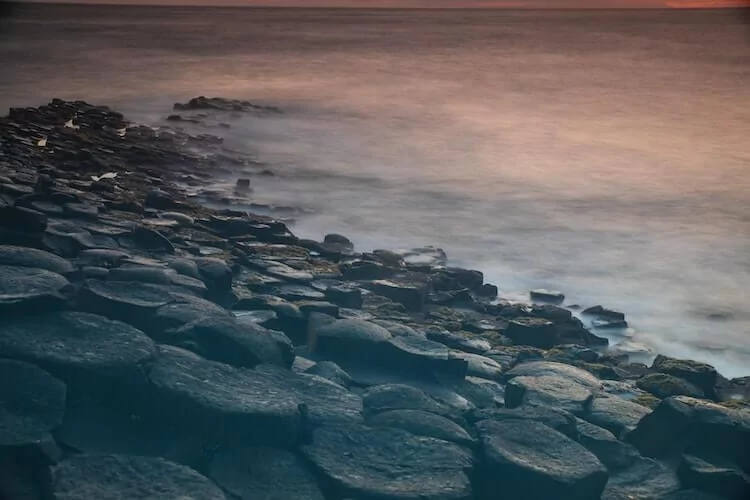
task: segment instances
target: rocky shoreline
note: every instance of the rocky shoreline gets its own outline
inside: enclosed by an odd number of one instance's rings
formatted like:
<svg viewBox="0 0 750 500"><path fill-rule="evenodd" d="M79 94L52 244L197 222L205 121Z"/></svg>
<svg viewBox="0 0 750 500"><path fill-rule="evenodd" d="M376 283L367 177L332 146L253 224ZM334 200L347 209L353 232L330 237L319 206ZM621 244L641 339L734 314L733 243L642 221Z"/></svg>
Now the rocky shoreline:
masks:
<svg viewBox="0 0 750 500"><path fill-rule="evenodd" d="M503 301L479 271L452 267L439 248L360 253L344 235L329 234L321 242L297 238L282 220L235 209L212 210L200 202L216 170L241 173L234 192L212 195L251 203L252 175L274 175L267 167L223 147L220 136L133 125L117 112L85 103L56 100L45 106L12 110L0 122L0 490L1 499L325 499L329 500L664 499L750 498L750 379L726 380L708 364L659 356L650 367L607 352L607 341L587 328L578 316L592 317L598 328L622 328L625 315L596 305L574 315L559 292L531 291L528 303ZM165 123L229 127L232 113L277 114L282 110L241 101L199 97L176 107Z"/></svg>

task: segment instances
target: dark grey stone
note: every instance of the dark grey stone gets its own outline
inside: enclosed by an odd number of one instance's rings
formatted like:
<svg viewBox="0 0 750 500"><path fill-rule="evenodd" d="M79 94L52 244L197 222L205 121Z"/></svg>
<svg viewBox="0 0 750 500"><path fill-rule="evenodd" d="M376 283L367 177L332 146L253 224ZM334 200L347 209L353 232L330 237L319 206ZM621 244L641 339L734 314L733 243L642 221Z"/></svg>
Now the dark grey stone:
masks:
<svg viewBox="0 0 750 500"><path fill-rule="evenodd" d="M0 265L0 314L30 313L43 312L62 308L65 304L65 298L64 293L70 284L66 278L59 274L42 269L25 267Z"/></svg>
<svg viewBox="0 0 750 500"><path fill-rule="evenodd" d="M446 411L446 407L419 389L408 385L398 384L389 384L371 387L363 393L363 405L366 412L373 414L393 410L410 409L421 410L439 414Z"/></svg>
<svg viewBox="0 0 750 500"><path fill-rule="evenodd" d="M490 499L500 497L547 500L551 498L570 500L598 500L607 482L608 472L595 456L582 446L542 423L528 420L511 420L503 422L492 420L485 420L477 424L481 445L481 456L482 464L478 476L483 489L478 497Z"/></svg>
<svg viewBox="0 0 750 500"><path fill-rule="evenodd" d="M750 477L738 468L735 464L717 457L698 457L690 455L685 455L680 462L677 473L681 483L684 487L693 488L733 500L745 500L750 498Z"/></svg>
<svg viewBox="0 0 750 500"><path fill-rule="evenodd" d="M156 352L153 341L142 332L126 324L92 314L73 312L59 312L30 317L4 323L0 328L0 356L27 361L39 365L70 384L99 384L111 379L119 379L140 374L142 366L153 358Z"/></svg>
<svg viewBox="0 0 750 500"><path fill-rule="evenodd" d="M64 383L34 365L19 361L0 359L0 430L0 446L16 446L35 443L47 438L49 432L61 424L65 408L66 387Z"/></svg>
<svg viewBox="0 0 750 500"><path fill-rule="evenodd" d="M131 499L155 500L168 499L221 500L226 498L220 489L206 478L190 468L170 462L161 458L100 454L75 455L60 463L53 471L55 498L59 500L118 500L126 498Z"/></svg>
<svg viewBox="0 0 750 500"><path fill-rule="evenodd" d="M621 440L626 433L632 431L644 417L652 412L649 408L616 396L603 396L595 398L587 408L583 412L578 414L582 419L608 430Z"/></svg>
<svg viewBox="0 0 750 500"><path fill-rule="evenodd" d="M680 489L680 484L676 474L668 467L654 460L646 458L640 458L631 466L612 474L602 495L602 500L660 499L664 496L672 494Z"/></svg>
<svg viewBox="0 0 750 500"><path fill-rule="evenodd" d="M641 456L635 447L619 440L610 431L580 419L578 419L576 426L578 433L577 441L597 456L602 463L611 471L617 471L628 467L634 464Z"/></svg>
<svg viewBox="0 0 750 500"><path fill-rule="evenodd" d="M5 245L0 245L0 265L27 267L32 268L42 269L63 275L69 273L73 270L72 264L65 259L54 254L33 248Z"/></svg>
<svg viewBox="0 0 750 500"><path fill-rule="evenodd" d="M706 401L683 396L666 398L648 415L641 420L633 431L628 434L627 440L636 446L642 454L658 458L676 456L686 451L697 455L710 454L733 462L746 472L750 472L750 416L747 411L734 410Z"/></svg>
<svg viewBox="0 0 750 500"><path fill-rule="evenodd" d="M573 380L554 376L516 376L506 384L505 397L506 405L511 408L527 404L555 407L574 413L582 413L591 404L593 397L591 390Z"/></svg>
<svg viewBox="0 0 750 500"><path fill-rule="evenodd" d="M325 500L312 473L308 470L302 460L289 451L265 447L245 447L234 446L219 451L214 457L210 465L208 476L229 492L242 500Z"/></svg>
<svg viewBox="0 0 750 500"><path fill-rule="evenodd" d="M351 376L335 363L331 361L320 361L304 371L309 374L320 376L346 388L348 388L352 381Z"/></svg>
<svg viewBox="0 0 750 500"><path fill-rule="evenodd" d="M151 418L221 441L234 442L241 439L248 444L286 446L292 446L300 442L303 423L299 406L301 402L290 390L285 378L269 375L253 370L240 369L208 360L178 348L161 346L160 355L148 374L150 383L146 388L136 387L132 396L140 401L142 412Z"/></svg>
<svg viewBox="0 0 750 500"><path fill-rule="evenodd" d="M578 435L576 418L570 413L560 409L543 406L527 405L512 409L506 408L482 409L472 411L469 416L470 421L475 422L483 420L496 420L501 422L512 420L529 420L539 422L572 438L577 440Z"/></svg>
<svg viewBox="0 0 750 500"><path fill-rule="evenodd" d="M473 498L471 484L467 475L473 466L473 460L470 451L458 445L437 439L417 436L403 430L384 427L372 428L359 425L320 428L314 432L312 444L303 447L303 453L323 483L329 487L337 499L345 497L385 500L469 500Z"/></svg>
<svg viewBox="0 0 750 500"><path fill-rule="evenodd" d="M455 443L463 446L472 447L476 446L476 440L470 436L466 430L454 422L442 416L421 410L406 410L392 410L376 414L366 420L368 425L376 427L390 427L402 429L416 435L431 437Z"/></svg>
<svg viewBox="0 0 750 500"><path fill-rule="evenodd" d="M187 344L195 347L196 352L206 358L241 367L252 367L264 363L282 365L287 365L287 360L276 341L265 328L251 324L238 322L234 317L223 312L219 314L207 315L186 324L162 337L166 343L181 346ZM171 304L160 309L171 307Z"/></svg>

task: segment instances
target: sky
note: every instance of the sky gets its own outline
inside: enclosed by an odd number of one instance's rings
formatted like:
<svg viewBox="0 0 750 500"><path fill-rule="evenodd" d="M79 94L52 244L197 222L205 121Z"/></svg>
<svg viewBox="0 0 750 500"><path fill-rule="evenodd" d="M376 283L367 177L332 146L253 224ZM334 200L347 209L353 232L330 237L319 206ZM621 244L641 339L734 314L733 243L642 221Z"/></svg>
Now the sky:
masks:
<svg viewBox="0 0 750 500"><path fill-rule="evenodd" d="M147 5L158 5L247 6L310 7L389 7L454 8L458 7L487 8L623 8L631 7L636 8L660 7L683 8L750 7L750 0L17 0L28 2L57 3L116 4Z"/></svg>

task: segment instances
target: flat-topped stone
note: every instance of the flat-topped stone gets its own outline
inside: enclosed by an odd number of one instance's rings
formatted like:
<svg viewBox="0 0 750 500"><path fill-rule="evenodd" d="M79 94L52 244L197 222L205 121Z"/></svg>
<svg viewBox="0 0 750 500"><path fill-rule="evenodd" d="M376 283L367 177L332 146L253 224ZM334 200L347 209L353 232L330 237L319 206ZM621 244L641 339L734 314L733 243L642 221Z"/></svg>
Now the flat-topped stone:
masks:
<svg viewBox="0 0 750 500"><path fill-rule="evenodd" d="M120 378L140 373L142 365L153 358L156 352L153 341L142 332L124 323L109 320L104 317L86 313L72 312L56 312L4 322L0 328L0 356L38 364L60 378L70 383L98 384L109 378Z"/></svg>
<svg viewBox="0 0 750 500"><path fill-rule="evenodd" d="M0 431L0 446L17 446L39 442L47 438L50 431L62 423L65 407L66 385L37 366L19 361L0 359Z"/></svg>
<svg viewBox="0 0 750 500"><path fill-rule="evenodd" d="M519 364L504 374L507 380L517 376L530 376L534 377L543 376L547 376L558 377L572 380L592 390L599 390L601 387L601 381L588 371L567 364L545 361L531 361Z"/></svg>
<svg viewBox="0 0 750 500"><path fill-rule="evenodd" d="M53 488L56 500L89 500L95 498L99 500L139 499L146 500L177 499L212 500L225 500L225 496L220 488L199 473L185 466L176 464L160 458L102 454L84 454L71 456L53 469Z"/></svg>
<svg viewBox="0 0 750 500"><path fill-rule="evenodd" d="M64 275L72 271L73 267L71 263L65 259L49 252L32 248L8 245L0 245L0 265L27 267L41 269Z"/></svg>
<svg viewBox="0 0 750 500"><path fill-rule="evenodd" d="M474 465L470 451L456 444L432 438L417 436L403 430L384 427L375 428L359 425L320 428L314 432L312 444L303 447L303 454L311 464L316 474L331 487L337 498L369 498L387 500L421 500L427 498L446 500L469 500L472 496L472 488L468 475Z"/></svg>
<svg viewBox="0 0 750 500"><path fill-rule="evenodd" d="M562 434L538 422L527 420L513 420L505 421L485 420L476 424L481 443L482 465L478 477L482 487L483 498L522 498L532 500L562 499L571 500L598 500L607 482L608 474L606 469L591 452Z"/></svg>
<svg viewBox="0 0 750 500"><path fill-rule="evenodd" d="M55 310L64 307L65 299L63 293L70 285L67 279L61 275L47 270L27 267L0 265L0 313L5 314L22 313Z"/></svg>
<svg viewBox="0 0 750 500"><path fill-rule="evenodd" d="M280 446L291 446L299 442L303 424L299 406L301 402L280 379L251 370L237 369L225 364L209 361L182 349L164 346L160 350L160 355L149 371L149 386L133 396L142 397L145 404L143 411L160 420L170 422L176 426L222 440L233 441L240 439L249 444L268 444Z"/></svg>
<svg viewBox="0 0 750 500"><path fill-rule="evenodd" d="M220 451L214 456L209 469L208 475L221 486L241 500L325 500L314 476L299 457L288 451L269 447L246 447L234 446Z"/></svg>

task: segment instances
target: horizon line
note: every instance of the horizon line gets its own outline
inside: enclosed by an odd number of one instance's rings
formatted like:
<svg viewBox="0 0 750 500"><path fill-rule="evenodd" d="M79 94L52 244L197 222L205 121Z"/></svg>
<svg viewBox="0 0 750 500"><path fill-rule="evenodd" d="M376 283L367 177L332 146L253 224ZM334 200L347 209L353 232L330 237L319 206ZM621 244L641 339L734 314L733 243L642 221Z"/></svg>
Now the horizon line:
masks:
<svg viewBox="0 0 750 500"><path fill-rule="evenodd" d="M552 11L576 11L619 10L629 11L646 10L690 10L694 11L707 10L735 10L750 9L750 0L740 0L741 4L735 5L731 4L717 5L710 0L706 1L699 0L685 5L677 5L673 2L668 1L662 5L647 6L641 5L630 7L619 5L609 7L605 6L556 6L552 7L540 6L504 5L490 6L485 5L471 6L437 6L409 7L366 5L346 5L332 6L328 5L286 6L267 4L259 4L255 5L247 4L191 4L157 3L137 4L121 1L99 3L88 0L67 0L63 1L47 0L0 0L0 4L35 5L45 4L57 6L114 7L131 7L150 8L154 7L185 8L269 9L280 10L286 9L309 10L480 10L537 11L541 10Z"/></svg>

